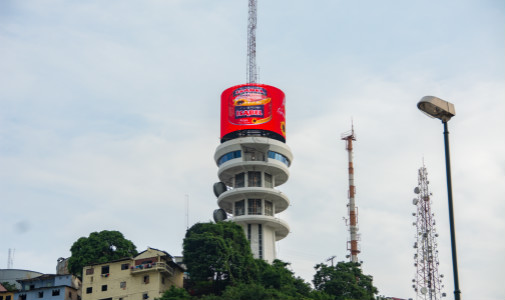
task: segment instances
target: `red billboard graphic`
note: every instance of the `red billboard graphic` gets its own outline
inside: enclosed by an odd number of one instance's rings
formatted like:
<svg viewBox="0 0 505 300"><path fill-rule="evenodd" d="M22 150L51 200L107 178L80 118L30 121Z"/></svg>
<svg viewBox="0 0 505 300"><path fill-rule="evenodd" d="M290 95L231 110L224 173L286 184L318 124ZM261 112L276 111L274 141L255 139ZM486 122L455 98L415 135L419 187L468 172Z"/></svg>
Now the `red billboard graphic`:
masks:
<svg viewBox="0 0 505 300"><path fill-rule="evenodd" d="M239 131L251 132L251 130L269 133L265 136L278 136L278 139L285 140L285 94L279 89L272 86L253 83L234 86L227 89L221 94L221 140L238 137L232 133Z"/></svg>

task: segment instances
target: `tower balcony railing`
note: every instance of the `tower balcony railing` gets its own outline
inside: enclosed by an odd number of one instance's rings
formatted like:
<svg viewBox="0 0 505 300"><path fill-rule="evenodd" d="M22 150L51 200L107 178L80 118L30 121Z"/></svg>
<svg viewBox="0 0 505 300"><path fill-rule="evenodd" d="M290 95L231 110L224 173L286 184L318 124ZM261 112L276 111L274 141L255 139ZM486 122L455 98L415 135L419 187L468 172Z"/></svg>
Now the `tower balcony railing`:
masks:
<svg viewBox="0 0 505 300"><path fill-rule="evenodd" d="M173 275L174 273L174 269L166 263L164 262L153 262L155 263L150 263L142 264L134 266L131 266L131 273L132 275L141 274L149 272L157 272L168 273L169 275Z"/></svg>

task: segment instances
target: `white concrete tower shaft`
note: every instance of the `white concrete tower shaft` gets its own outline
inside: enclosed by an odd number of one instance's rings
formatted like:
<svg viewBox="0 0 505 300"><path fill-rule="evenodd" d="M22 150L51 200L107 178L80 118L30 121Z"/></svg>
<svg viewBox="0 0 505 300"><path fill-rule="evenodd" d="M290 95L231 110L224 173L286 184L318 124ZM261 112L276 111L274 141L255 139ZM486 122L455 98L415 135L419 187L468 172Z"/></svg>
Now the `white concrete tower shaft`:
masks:
<svg viewBox="0 0 505 300"><path fill-rule="evenodd" d="M359 241L358 226L358 218L357 209L355 201L355 190L356 192L354 181L353 153L353 143L356 139L354 132L354 128L350 132L343 133L341 139L346 141L346 149L348 153L349 194L348 212L349 214L349 223L350 239L348 242L347 248L350 252L349 258L351 262L358 262L358 255L360 252L358 241Z"/></svg>
<svg viewBox="0 0 505 300"><path fill-rule="evenodd" d="M231 220L243 227L247 238L250 242L252 252L255 258L259 258L271 262L276 258L275 242L286 237L289 232L289 225L275 215L287 209L289 201L287 196L275 188L288 180L289 174L288 168L292 160L292 155L290 149L285 143L269 138L250 136L227 141L218 146L214 156L216 163L219 167L218 174L219 179L229 188L217 198L218 205L228 213L232 215Z"/></svg>

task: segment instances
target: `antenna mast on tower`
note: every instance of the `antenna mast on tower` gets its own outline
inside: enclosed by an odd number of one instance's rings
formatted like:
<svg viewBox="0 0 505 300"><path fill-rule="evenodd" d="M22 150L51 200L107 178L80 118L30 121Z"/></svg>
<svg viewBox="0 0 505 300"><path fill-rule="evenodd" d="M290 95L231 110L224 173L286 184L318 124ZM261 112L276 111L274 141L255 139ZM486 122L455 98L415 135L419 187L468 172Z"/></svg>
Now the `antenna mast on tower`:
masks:
<svg viewBox="0 0 505 300"><path fill-rule="evenodd" d="M356 141L356 137L354 133L353 124L351 131L346 132L341 135L341 139L346 141L346 149L348 152L348 157L349 165L348 169L349 173L349 201L348 205L349 217L349 221L350 241L347 242L347 248L350 252L349 258L351 262L358 262L358 255L360 251L358 243L359 239L357 220L358 219L357 208L355 204L355 190L354 179L353 156L353 150L352 141Z"/></svg>
<svg viewBox="0 0 505 300"><path fill-rule="evenodd" d="M248 18L248 31L247 54L248 58L247 71L247 83L256 83L257 81L256 53L256 38L257 16L257 0L250 0L248 5L249 9Z"/></svg>

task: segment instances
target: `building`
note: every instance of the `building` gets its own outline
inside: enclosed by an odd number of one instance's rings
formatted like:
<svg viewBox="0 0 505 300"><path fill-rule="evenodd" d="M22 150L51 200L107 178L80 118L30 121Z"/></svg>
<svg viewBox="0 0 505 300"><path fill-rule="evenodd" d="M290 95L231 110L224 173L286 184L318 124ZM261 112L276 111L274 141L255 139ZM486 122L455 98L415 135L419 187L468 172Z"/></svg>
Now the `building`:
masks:
<svg viewBox="0 0 505 300"><path fill-rule="evenodd" d="M289 176L289 167L293 158L290 148L285 144L285 94L279 89L268 85L252 83L230 87L221 94L221 143L216 149L214 158L218 168L218 175L220 182L216 183L215 190L218 206L231 216L232 221L242 226L251 246L254 257L270 262L276 259L275 242L284 238L289 234L289 225L275 216L289 207L289 198L276 188L286 182Z"/></svg>
<svg viewBox="0 0 505 300"><path fill-rule="evenodd" d="M18 290L22 288L18 280L24 279L28 279L37 277L41 275L43 275L43 273L34 271L18 269L0 269L0 282L7 282L11 284L14 284Z"/></svg>
<svg viewBox="0 0 505 300"><path fill-rule="evenodd" d="M173 261L173 257L166 252L151 248L149 248L133 258L128 258L97 264L90 265L83 268L83 277L82 300L134 300L153 299L159 297L168 289L172 286L183 287L183 275L184 269Z"/></svg>
<svg viewBox="0 0 505 300"><path fill-rule="evenodd" d="M81 300L81 293L80 289L81 285L81 281L75 276L69 274L63 275L45 274L34 278L18 280L21 286L20 290L16 292L13 300L38 300L42 299L59 300Z"/></svg>
<svg viewBox="0 0 505 300"><path fill-rule="evenodd" d="M14 292L12 291L8 291L0 282L0 300L14 300Z"/></svg>

